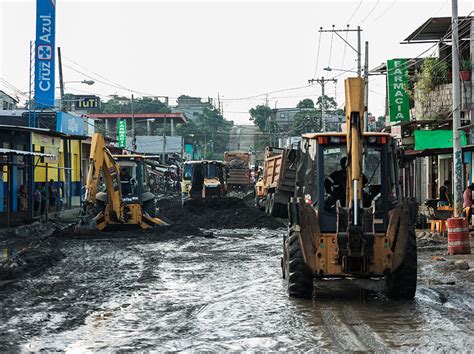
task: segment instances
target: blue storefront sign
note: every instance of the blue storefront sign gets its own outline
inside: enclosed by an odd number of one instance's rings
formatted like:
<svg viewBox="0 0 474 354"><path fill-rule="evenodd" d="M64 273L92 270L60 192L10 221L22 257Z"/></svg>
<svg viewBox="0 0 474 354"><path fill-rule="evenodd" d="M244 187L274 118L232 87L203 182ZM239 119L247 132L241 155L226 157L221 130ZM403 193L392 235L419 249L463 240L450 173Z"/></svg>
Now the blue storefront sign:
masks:
<svg viewBox="0 0 474 354"><path fill-rule="evenodd" d="M84 120L82 117L70 114L63 112L57 112L56 130L63 133L67 134L76 135L84 135Z"/></svg>
<svg viewBox="0 0 474 354"><path fill-rule="evenodd" d="M50 107L54 107L55 77L55 0L37 0L36 32L35 53L35 108L42 109Z"/></svg>

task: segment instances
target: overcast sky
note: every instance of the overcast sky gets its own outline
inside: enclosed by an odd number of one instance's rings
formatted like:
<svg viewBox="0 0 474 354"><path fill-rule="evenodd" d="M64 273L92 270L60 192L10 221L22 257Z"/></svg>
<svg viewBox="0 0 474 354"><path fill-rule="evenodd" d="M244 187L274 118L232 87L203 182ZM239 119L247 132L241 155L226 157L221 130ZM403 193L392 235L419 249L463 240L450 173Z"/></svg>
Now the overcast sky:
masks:
<svg viewBox="0 0 474 354"><path fill-rule="evenodd" d="M255 105L265 103L267 92L280 91L267 95L270 107L293 107L303 98L317 98L321 92L320 86L316 85L293 90L288 89L306 86L309 79L322 76L331 77L342 73L323 71L325 67L348 70L356 68L356 53L332 33L318 33L319 28L344 28L348 23L353 29L359 24L363 30L362 41L370 41L369 67L372 68L391 58L415 57L431 46L424 44L398 44L430 17L451 16L451 0L425 1L389 0L369 1L365 0L341 1L222 1L214 2L190 1L89 1L57 0L56 45L62 49L65 81L79 81L93 77L97 82L92 86L76 83L66 83L67 93L95 93L106 99L109 94L131 95L131 90L136 90L135 96L148 95L169 96L172 105L180 94L223 99L225 117L239 124L249 124L248 110ZM24 92L28 92L29 42L35 38L35 0L0 0L0 61L0 77ZM370 77L369 111L378 116L384 114L385 77ZM337 84L326 84L327 95L335 97L340 107L344 105L343 78L348 75L343 72ZM473 9L473 1L459 1L459 16L468 15ZM346 38L355 48L358 41L354 31ZM14 92L0 79L0 89L10 93Z"/></svg>

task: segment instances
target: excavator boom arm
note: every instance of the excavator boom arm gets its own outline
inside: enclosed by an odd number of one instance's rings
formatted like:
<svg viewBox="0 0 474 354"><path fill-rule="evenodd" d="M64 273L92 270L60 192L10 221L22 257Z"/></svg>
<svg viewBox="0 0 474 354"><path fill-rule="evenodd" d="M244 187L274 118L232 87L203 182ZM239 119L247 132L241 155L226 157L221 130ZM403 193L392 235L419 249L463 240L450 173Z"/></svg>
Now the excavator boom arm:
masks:
<svg viewBox="0 0 474 354"><path fill-rule="evenodd" d="M85 198L86 208L94 205L99 183L100 171L102 171L107 192L109 209L114 212L117 219L119 220L123 219L123 215L122 200L120 184L120 167L115 161L110 152L105 145L104 137L100 133L95 133L92 138L92 141L89 162L89 168L86 186L86 191Z"/></svg>
<svg viewBox="0 0 474 354"><path fill-rule="evenodd" d="M354 78L349 78L345 80L346 114L347 140L347 164L348 162L346 200L350 202L346 205L354 207L355 224L357 225L357 211L359 202L362 197L362 167L363 145L363 130L364 124L363 119L365 107L364 106L364 80L359 77Z"/></svg>

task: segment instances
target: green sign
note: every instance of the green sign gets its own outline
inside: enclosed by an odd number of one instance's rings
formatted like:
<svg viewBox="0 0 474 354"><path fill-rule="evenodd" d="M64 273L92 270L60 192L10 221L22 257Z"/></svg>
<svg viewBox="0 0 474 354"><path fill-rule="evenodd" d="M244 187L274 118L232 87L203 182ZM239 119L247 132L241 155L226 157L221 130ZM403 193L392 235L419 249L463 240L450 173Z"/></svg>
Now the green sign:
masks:
<svg viewBox="0 0 474 354"><path fill-rule="evenodd" d="M126 148L126 120L119 120L117 124L118 143L118 147L121 148Z"/></svg>
<svg viewBox="0 0 474 354"><path fill-rule="evenodd" d="M388 92L388 98L390 122L408 121L410 120L409 111L409 96L406 90L408 87L408 80L407 59L394 59L387 61L387 70Z"/></svg>
<svg viewBox="0 0 474 354"><path fill-rule="evenodd" d="M414 134L415 140L415 150L435 149L444 148L453 148L453 130L415 130ZM464 146L466 145L466 136L464 132L461 132L461 145Z"/></svg>

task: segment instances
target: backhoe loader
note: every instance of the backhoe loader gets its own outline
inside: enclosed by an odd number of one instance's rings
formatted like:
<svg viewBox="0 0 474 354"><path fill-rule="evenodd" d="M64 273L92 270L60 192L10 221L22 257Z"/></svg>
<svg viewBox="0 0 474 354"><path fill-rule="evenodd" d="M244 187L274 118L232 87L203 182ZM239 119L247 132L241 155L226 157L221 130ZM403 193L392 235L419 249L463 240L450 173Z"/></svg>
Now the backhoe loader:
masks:
<svg viewBox="0 0 474 354"><path fill-rule="evenodd" d="M78 234L93 229L103 230L113 225L120 228L130 225L146 229L158 225L165 225L163 221L155 217L155 196L150 192L145 190L143 165L140 158L120 157L124 165L119 165L105 145L104 137L100 133L95 133L92 139L87 180L83 202L83 209L80 216L80 221L75 230ZM99 191L99 186L102 182L105 186L105 191Z"/></svg>
<svg viewBox="0 0 474 354"><path fill-rule="evenodd" d="M315 133L303 135L299 150L295 194L288 205L289 217L288 233L284 236L283 245L282 270L290 297L312 297L314 283L323 279L342 278L364 278L368 279L385 277L385 291L391 297L410 299L415 296L417 280L417 254L415 232L417 205L413 199L400 197L398 178L398 153L395 142L389 134L381 133L363 132L364 92L364 81L360 78L347 78L345 82L346 106L346 133Z"/></svg>

